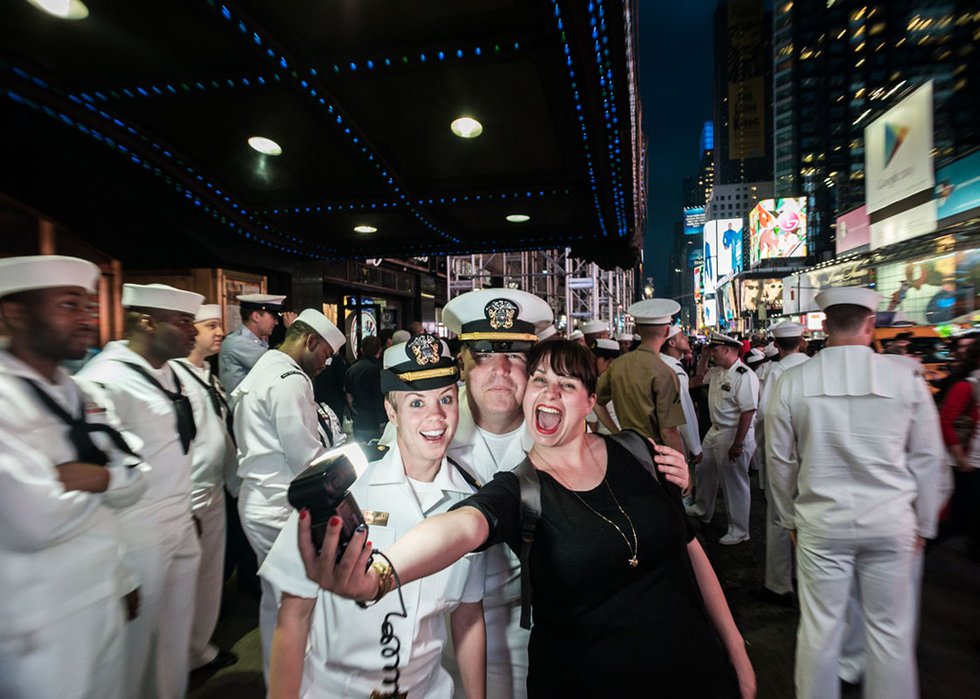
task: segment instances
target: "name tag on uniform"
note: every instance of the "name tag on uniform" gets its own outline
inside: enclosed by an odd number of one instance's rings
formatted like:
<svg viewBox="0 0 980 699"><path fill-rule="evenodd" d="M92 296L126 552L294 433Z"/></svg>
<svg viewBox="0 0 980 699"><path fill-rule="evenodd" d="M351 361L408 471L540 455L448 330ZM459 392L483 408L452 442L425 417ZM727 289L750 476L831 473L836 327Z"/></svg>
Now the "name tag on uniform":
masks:
<svg viewBox="0 0 980 699"><path fill-rule="evenodd" d="M383 512L366 510L362 512L366 524L370 526L387 526L389 516L389 512Z"/></svg>
<svg viewBox="0 0 980 699"><path fill-rule="evenodd" d="M722 384L721 388L722 390L727 392L731 391L731 384L726 382L726 383Z"/></svg>

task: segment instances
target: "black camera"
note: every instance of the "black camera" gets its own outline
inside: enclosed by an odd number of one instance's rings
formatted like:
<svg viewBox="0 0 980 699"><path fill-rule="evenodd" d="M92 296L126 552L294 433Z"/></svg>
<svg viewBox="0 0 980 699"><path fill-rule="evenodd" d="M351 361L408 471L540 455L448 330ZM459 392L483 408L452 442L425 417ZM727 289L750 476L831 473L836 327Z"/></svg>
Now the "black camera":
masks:
<svg viewBox="0 0 980 699"><path fill-rule="evenodd" d="M355 444L348 444L327 452L291 481L288 491L288 502L297 509L306 509L311 517L313 543L318 554L322 547L327 524L331 517L338 516L342 519L342 530L337 553L338 562L357 527L365 522L361 511L349 488L359 476L352 459L367 464L363 454Z"/></svg>

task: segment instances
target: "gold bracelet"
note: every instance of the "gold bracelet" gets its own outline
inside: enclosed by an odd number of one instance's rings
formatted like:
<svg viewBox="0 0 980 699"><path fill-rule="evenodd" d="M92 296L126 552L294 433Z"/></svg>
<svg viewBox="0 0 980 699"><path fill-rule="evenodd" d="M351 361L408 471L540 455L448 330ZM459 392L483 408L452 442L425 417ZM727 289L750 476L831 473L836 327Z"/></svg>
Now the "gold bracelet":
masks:
<svg viewBox="0 0 980 699"><path fill-rule="evenodd" d="M371 565L371 569L375 572L378 577L378 590L373 602L377 602L389 592L390 592L394 585L394 576L392 567L386 560L375 560Z"/></svg>

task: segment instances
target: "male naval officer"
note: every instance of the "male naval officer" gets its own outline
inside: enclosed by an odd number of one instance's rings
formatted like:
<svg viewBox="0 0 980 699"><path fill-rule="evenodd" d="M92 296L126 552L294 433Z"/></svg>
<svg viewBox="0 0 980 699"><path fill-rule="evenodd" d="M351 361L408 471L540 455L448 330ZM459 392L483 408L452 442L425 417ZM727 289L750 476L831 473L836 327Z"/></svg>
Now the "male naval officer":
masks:
<svg viewBox="0 0 980 699"><path fill-rule="evenodd" d="M677 375L679 386L679 396L685 423L680 432L684 448L683 452L688 459L696 464L701 460L702 450L698 419L689 388L689 376L682 362L684 356L691 350L689 338L679 326L673 324L668 331L667 339L661 348L660 355L663 360Z"/></svg>
<svg viewBox="0 0 980 699"><path fill-rule="evenodd" d="M143 698L181 698L186 690L191 632L200 548L191 511L191 445L197 429L185 387L168 360L186 356L192 350L197 332L193 321L203 299L202 295L160 284L123 284L122 305L126 312L125 341L111 342L76 375L91 390L102 390L109 397L124 428L142 440L141 454L150 467L147 491L141 499L120 513L128 548L125 563L140 580L141 614L126 628L126 696Z"/></svg>
<svg viewBox="0 0 980 699"><path fill-rule="evenodd" d="M314 309L306 309L292 322L280 347L263 354L231 395L238 460L238 475L242 480L238 508L245 534L261 565L292 510L286 497L290 481L331 446L332 433L315 402L312 379L324 369L326 362L346 341L342 332L320 312ZM263 667L267 676L272 637L276 621L278 594L263 578L259 619L263 654Z"/></svg>
<svg viewBox="0 0 980 699"><path fill-rule="evenodd" d="M192 446L192 480L191 507L197 528L202 554L197 579L195 609L190 648L190 669L206 668L214 670L236 663L238 659L234 653L219 648L210 643L219 616L224 578L226 519L224 485L226 472L233 472L237 466L235 448L230 429L230 411L224 391L206 359L218 353L224 335L221 305L203 303L195 316L196 337L194 347L186 358L171 361L185 387L193 409L197 433Z"/></svg>
<svg viewBox="0 0 980 699"><path fill-rule="evenodd" d="M91 296L96 290L100 270L87 260L54 255L0 259L0 316L10 336L9 348L0 350L0 576L0 696L11 699L123 699L124 625L137 608L136 580L123 565L125 544L116 512L138 500L145 493L147 468L133 450L141 447L133 436L119 434L111 405L99 403L75 383L59 363L82 358L96 337Z"/></svg>
<svg viewBox="0 0 980 699"><path fill-rule="evenodd" d="M242 325L227 336L222 343L219 355L219 370L221 383L229 394L235 389L258 360L269 348L268 340L282 315L284 324L288 327L297 315L293 313L282 313L282 306L286 298L286 295L244 294L236 297L239 303Z"/></svg>
<svg viewBox="0 0 980 699"><path fill-rule="evenodd" d="M703 353L693 385L709 383L708 403L712 424L702 443L703 457L695 472L695 504L687 512L708 523L713 516L719 481L719 474L728 512L728 531L718 542L724 545L733 545L749 540L749 521L750 495L748 469L755 447L753 424L758 402L758 378L739 358L742 347L741 341L719 333L712 333L709 342L710 352ZM708 353L714 358L716 366L707 370Z"/></svg>
<svg viewBox="0 0 980 699"><path fill-rule="evenodd" d="M679 304L669 299L649 299L632 304L626 312L633 317L642 339L639 348L616 359L599 379L597 386L596 416L612 432L617 432L603 407L612 400L615 404L619 423L623 429L634 429L659 444L665 444L681 453L685 453L679 430L685 421L679 397L679 383L676 374L662 359L660 352L669 332L669 326L672 316L681 310Z"/></svg>
<svg viewBox="0 0 980 699"><path fill-rule="evenodd" d="M937 411L929 391L914 363L903 357L875 354L870 347L881 296L869 288L847 287L822 290L815 299L826 315L827 346L813 359L783 372L768 398L766 420L768 483L777 524L795 534L801 616L797 639L795 679L797 695L802 699L839 697L839 663L848 605L856 584L867 643L864 697L900 699L919 696L915 656L918 571L923 541L935 536L942 495L944 451Z"/></svg>
<svg viewBox="0 0 980 699"><path fill-rule="evenodd" d="M770 494L766 489L767 508L766 513L766 554L764 587L755 596L767 602L785 606L791 605L793 600L792 571L793 550L788 531L777 524ZM809 358L803 351L805 345L803 339L804 327L799 323L787 321L771 328L779 360L773 363L760 392L757 414L756 434L765 429L765 413L769 397L779 377L787 370L806 362ZM759 475L760 484L764 486L766 478L766 461L764 452L756 461L760 464ZM765 452L766 447L763 431L763 439L757 443L757 450Z"/></svg>

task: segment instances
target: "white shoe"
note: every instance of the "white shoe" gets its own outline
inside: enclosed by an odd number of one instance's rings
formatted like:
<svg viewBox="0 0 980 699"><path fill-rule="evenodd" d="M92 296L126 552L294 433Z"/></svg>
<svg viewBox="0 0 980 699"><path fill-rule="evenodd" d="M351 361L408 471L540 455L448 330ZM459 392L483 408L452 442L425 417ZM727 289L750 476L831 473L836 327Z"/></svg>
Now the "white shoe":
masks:
<svg viewBox="0 0 980 699"><path fill-rule="evenodd" d="M731 534L727 534L721 538L718 543L722 545L735 545L749 540L750 539L749 535L745 535L740 537Z"/></svg>

